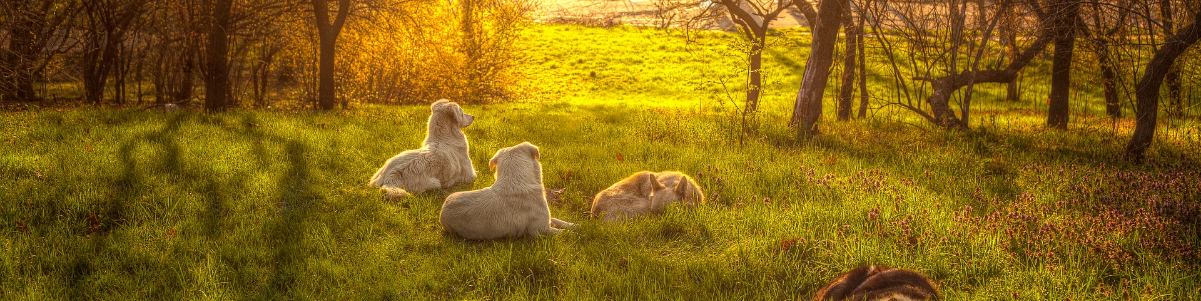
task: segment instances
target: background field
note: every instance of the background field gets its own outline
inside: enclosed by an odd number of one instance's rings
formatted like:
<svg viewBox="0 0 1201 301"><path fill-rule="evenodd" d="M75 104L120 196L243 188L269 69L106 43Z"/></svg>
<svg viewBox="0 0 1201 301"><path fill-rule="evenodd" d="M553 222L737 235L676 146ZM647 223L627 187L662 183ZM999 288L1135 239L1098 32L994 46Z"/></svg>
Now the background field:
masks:
<svg viewBox="0 0 1201 301"><path fill-rule="evenodd" d="M740 137L733 109L714 80L737 81L737 56L719 55L736 38L726 33L706 33L689 45L679 35L627 27L611 29L540 25L526 30L531 98L508 104L464 107L478 121L466 130L480 178L475 184L388 202L364 183L388 156L420 145L429 108L361 105L335 113L249 111L215 114L114 109L40 109L2 114L5 131L0 138L0 290L4 299L672 299L805 299L840 272L869 263L916 270L931 276L948 299L1086 300L1091 299L1189 300L1201 297L1198 244L1201 180L1197 162L1201 141L1195 119L1168 119L1149 153L1150 163L1138 167L1118 160L1133 123L1128 120L1108 123L1098 96L1082 92L1074 100L1074 123L1066 132L1043 129L1043 89L1029 77L1028 101L1009 103L984 89L972 131L951 132L930 128L906 113L889 108L874 109L870 119L838 123L828 113L820 138L799 144L785 125L803 56L796 44L777 44L766 58L771 83L753 134ZM451 192L488 186L494 181L485 164L496 149L526 141L541 146L545 186L567 189L563 199L550 205L554 216L581 225L573 235L474 244L443 234L436 218L442 199ZM680 170L695 175L710 199L698 208L673 207L666 215L613 225L587 219L590 197L613 182L639 170Z"/></svg>

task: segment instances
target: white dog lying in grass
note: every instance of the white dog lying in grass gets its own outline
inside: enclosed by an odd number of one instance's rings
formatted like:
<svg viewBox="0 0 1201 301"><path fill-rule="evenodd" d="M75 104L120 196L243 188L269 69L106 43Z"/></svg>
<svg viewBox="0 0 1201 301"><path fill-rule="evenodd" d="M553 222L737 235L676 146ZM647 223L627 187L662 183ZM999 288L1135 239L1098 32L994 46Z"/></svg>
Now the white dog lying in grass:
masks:
<svg viewBox="0 0 1201 301"><path fill-rule="evenodd" d="M473 183L477 177L468 153L468 141L462 130L473 123L474 116L464 113L459 105L442 98L431 105L432 112L427 125L428 132L421 148L405 151L389 159L385 163L374 175L369 182L372 187L379 187L390 198L395 198L432 189L445 188L464 183Z"/></svg>
<svg viewBox="0 0 1201 301"><path fill-rule="evenodd" d="M538 148L532 144L525 142L518 145L498 150L490 161L490 167L495 169L496 182L491 186L480 190L459 192L449 195L446 199L441 210L440 221L446 231L467 239L482 240L514 237L537 236L541 234L555 234L574 225L551 217L545 196Z"/></svg>
<svg viewBox="0 0 1201 301"><path fill-rule="evenodd" d="M704 196L695 180L680 172L670 171L656 173L644 171L635 174L614 184L596 195L591 210L593 216L602 218L606 221L618 221L651 213L662 213L670 204L682 201L690 205L695 205L704 202Z"/></svg>

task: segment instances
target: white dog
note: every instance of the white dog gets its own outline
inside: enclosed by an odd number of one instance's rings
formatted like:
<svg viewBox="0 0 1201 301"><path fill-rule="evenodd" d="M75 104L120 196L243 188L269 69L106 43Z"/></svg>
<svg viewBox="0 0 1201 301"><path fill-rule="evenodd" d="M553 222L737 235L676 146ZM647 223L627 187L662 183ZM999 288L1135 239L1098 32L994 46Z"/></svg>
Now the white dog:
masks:
<svg viewBox="0 0 1201 301"><path fill-rule="evenodd" d="M514 237L537 236L541 234L555 234L574 225L551 217L547 202L545 198L538 148L532 144L525 142L518 145L498 150L490 161L490 167L495 169L496 181L492 186L478 190L453 193L447 197L441 210L440 221L446 231L467 239L480 240Z"/></svg>
<svg viewBox="0 0 1201 301"><path fill-rule="evenodd" d="M372 187L379 187L390 198L395 198L432 189L445 188L464 183L473 183L476 176L468 151L468 142L462 130L473 123L474 116L464 113L459 105L442 98L431 105L432 112L427 125L428 133L421 148L405 151L389 159L385 163L374 175L369 182Z"/></svg>

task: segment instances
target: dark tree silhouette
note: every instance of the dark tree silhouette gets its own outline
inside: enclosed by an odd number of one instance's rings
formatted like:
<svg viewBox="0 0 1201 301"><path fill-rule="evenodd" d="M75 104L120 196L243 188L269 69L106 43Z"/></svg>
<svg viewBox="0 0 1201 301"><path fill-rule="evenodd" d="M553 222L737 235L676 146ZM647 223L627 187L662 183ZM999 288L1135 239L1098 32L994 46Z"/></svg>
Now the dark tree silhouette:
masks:
<svg viewBox="0 0 1201 301"><path fill-rule="evenodd" d="M833 54L842 17L848 4L848 0L821 0L818 6L816 20L813 24L811 49L802 78L802 83L795 101L790 124L796 127L798 138L806 138L817 134L816 124L822 112L822 96L830 74L830 67L834 62ZM801 7L802 11L812 11L812 8ZM796 3L808 3L800 1Z"/></svg>
<svg viewBox="0 0 1201 301"><path fill-rule="evenodd" d="M1075 38L1076 22L1079 16L1079 0L1061 0L1054 3L1051 9L1051 19L1055 34L1055 44L1051 78L1051 88L1048 103L1048 110L1047 125L1050 127L1063 129L1067 128L1070 116L1069 103L1071 80L1071 69Z"/></svg>
<svg viewBox="0 0 1201 301"><path fill-rule="evenodd" d="M335 86L334 77L336 42L350 10L351 0L338 0L338 9L334 22L330 22L328 0L311 0L314 7L315 19L319 37L318 106L322 110L332 110L335 105Z"/></svg>
<svg viewBox="0 0 1201 301"><path fill-rule="evenodd" d="M1145 67L1143 77L1136 85L1136 111L1137 121L1134 133L1126 148L1126 158L1135 162L1140 162L1144 160L1145 152L1153 140L1156 126L1160 89L1166 76L1177 57L1184 53L1187 48L1201 39L1201 9L1194 16L1191 24L1183 28L1174 35L1167 38Z"/></svg>
<svg viewBox="0 0 1201 301"><path fill-rule="evenodd" d="M205 108L210 111L224 110L229 92L228 78L229 74L228 54L229 50L230 17L233 0L215 0L210 3L213 19L209 29L207 56L207 73L205 103Z"/></svg>

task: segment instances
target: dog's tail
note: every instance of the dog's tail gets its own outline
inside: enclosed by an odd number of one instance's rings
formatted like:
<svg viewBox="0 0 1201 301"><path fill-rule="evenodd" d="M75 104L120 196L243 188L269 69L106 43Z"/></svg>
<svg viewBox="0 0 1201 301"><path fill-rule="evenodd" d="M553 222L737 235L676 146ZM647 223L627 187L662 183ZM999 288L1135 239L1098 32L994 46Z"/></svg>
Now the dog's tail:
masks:
<svg viewBox="0 0 1201 301"><path fill-rule="evenodd" d="M896 269L880 266L863 266L844 273L828 285L819 291L814 300L922 300L939 300L937 290L927 277L915 271Z"/></svg>
<svg viewBox="0 0 1201 301"><path fill-rule="evenodd" d="M401 188L389 186L380 186L381 191L387 199L394 200L409 196L412 194Z"/></svg>
<svg viewBox="0 0 1201 301"><path fill-rule="evenodd" d="M411 195L412 194L400 187L401 180L399 175L386 164L385 166L375 173L369 181L369 185L373 187L379 187L382 193L390 200L394 200Z"/></svg>

